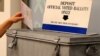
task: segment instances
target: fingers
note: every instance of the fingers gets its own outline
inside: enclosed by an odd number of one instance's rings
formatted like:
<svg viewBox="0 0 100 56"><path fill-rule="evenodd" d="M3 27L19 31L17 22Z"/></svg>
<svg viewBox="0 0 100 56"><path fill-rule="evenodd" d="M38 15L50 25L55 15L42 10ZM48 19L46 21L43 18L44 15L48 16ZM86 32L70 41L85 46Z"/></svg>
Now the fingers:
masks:
<svg viewBox="0 0 100 56"><path fill-rule="evenodd" d="M19 21L23 20L23 17L15 17L11 19L10 20L14 23L15 23Z"/></svg>
<svg viewBox="0 0 100 56"><path fill-rule="evenodd" d="M23 15L22 14L21 12L17 12L15 15L15 17L19 17Z"/></svg>
<svg viewBox="0 0 100 56"><path fill-rule="evenodd" d="M17 21L19 18L19 20L23 20L24 17L16 17Z"/></svg>
<svg viewBox="0 0 100 56"><path fill-rule="evenodd" d="M9 20L15 23L19 21L24 19L24 17L23 17L21 12L17 12L14 16L12 16Z"/></svg>

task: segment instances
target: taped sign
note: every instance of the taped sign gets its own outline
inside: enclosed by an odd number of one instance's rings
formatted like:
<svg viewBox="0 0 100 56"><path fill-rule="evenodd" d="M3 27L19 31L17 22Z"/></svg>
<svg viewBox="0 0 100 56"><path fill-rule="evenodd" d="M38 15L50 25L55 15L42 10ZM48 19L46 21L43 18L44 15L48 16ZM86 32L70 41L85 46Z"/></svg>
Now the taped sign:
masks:
<svg viewBox="0 0 100 56"><path fill-rule="evenodd" d="M42 26L43 29L54 30L67 32L80 33L85 34L88 27L90 15L92 4L92 0L85 0L87 1L81 0L52 0L54 1L50 0L47 0L46 3L44 15L43 22L43 28Z"/></svg>

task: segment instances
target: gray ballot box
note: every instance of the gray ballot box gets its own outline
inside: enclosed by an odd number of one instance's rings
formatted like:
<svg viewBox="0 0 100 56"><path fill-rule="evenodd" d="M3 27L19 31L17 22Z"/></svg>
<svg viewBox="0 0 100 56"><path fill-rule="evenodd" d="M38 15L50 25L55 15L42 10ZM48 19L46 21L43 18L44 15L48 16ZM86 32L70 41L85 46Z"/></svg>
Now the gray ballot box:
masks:
<svg viewBox="0 0 100 56"><path fill-rule="evenodd" d="M7 39L7 56L100 56L100 35L82 35L67 33L56 32L41 30L36 30L32 31L28 30L8 30L7 33L8 38Z"/></svg>

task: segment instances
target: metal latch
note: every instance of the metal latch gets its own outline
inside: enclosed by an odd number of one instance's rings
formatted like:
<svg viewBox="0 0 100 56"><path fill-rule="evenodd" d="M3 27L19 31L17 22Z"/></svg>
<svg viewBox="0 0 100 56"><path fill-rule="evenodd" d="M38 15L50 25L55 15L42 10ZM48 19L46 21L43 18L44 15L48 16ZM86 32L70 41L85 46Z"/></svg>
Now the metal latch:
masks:
<svg viewBox="0 0 100 56"><path fill-rule="evenodd" d="M61 56L60 51L60 43L59 45L60 37L57 42L57 44L55 48L54 52L52 56Z"/></svg>
<svg viewBox="0 0 100 56"><path fill-rule="evenodd" d="M12 48L16 46L17 44L17 39L16 34L17 36L17 31L15 29L13 32L14 37L12 41L10 41L12 42L8 44L8 48Z"/></svg>
<svg viewBox="0 0 100 56"><path fill-rule="evenodd" d="M96 45L88 45L87 49L86 50L86 55L89 56L98 56L99 55L98 50L96 47Z"/></svg>

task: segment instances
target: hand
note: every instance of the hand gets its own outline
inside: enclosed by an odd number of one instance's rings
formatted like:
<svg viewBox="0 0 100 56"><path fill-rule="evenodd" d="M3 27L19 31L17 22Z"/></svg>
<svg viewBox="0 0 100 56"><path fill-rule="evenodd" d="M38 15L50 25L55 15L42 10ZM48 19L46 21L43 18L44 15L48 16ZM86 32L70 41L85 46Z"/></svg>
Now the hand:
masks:
<svg viewBox="0 0 100 56"><path fill-rule="evenodd" d="M9 19L11 22L15 23L19 21L24 19L24 18L21 13L22 12L19 12L17 13Z"/></svg>

